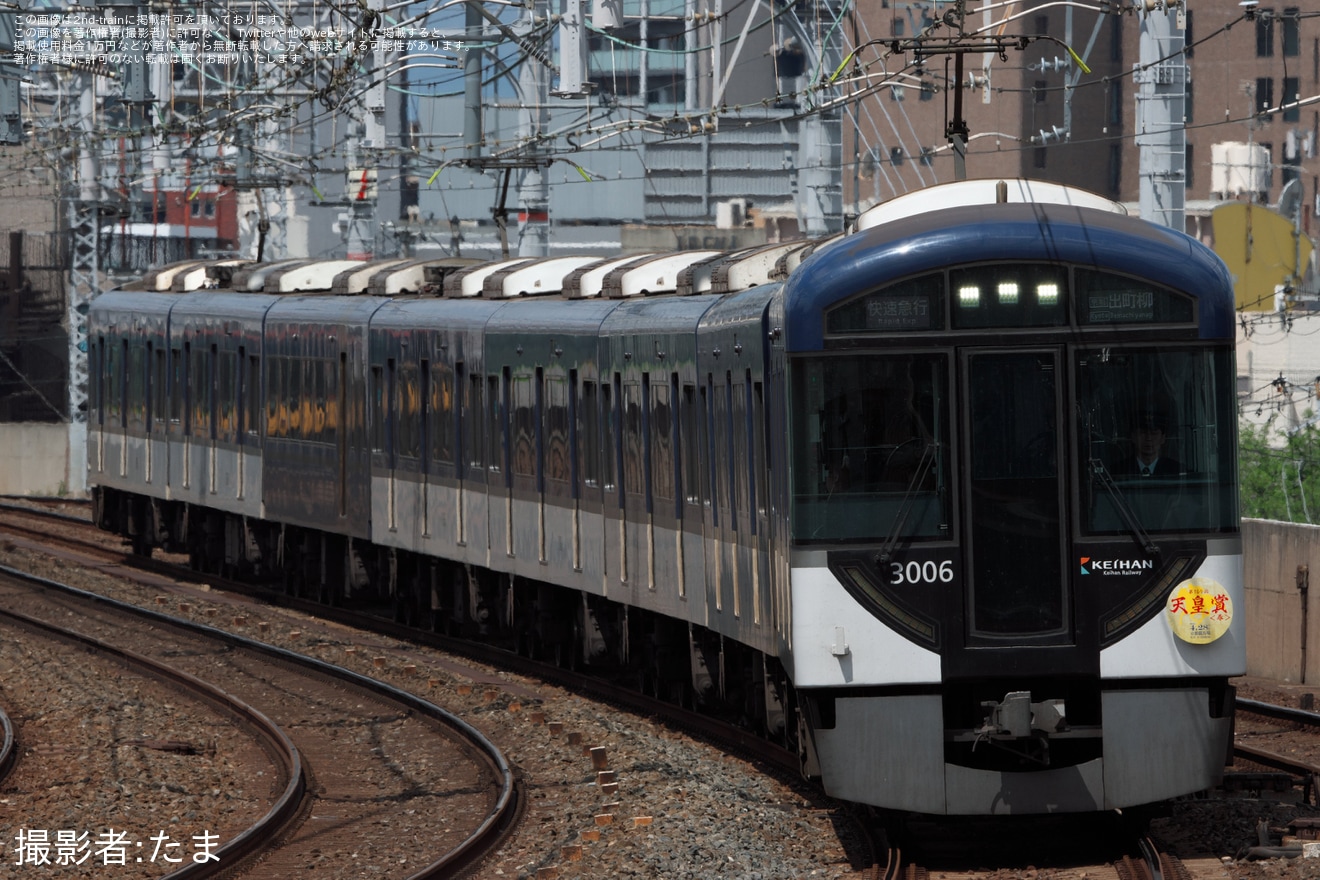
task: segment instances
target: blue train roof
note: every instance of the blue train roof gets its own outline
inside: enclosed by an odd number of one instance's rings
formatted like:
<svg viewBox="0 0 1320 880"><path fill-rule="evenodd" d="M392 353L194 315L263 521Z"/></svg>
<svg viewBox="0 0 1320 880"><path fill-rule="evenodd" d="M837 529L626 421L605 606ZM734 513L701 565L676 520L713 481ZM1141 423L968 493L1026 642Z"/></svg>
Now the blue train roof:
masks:
<svg viewBox="0 0 1320 880"><path fill-rule="evenodd" d="M1203 338L1233 338L1235 332L1232 278L1224 264L1211 250L1183 233L1118 214L1059 204L992 204L970 206L916 215L839 239L814 253L790 277L784 286L786 341L789 351L811 351L823 348L823 313L835 303L910 275L960 264L1010 260L1069 262L1139 276L1189 294L1199 300L1200 334Z"/></svg>

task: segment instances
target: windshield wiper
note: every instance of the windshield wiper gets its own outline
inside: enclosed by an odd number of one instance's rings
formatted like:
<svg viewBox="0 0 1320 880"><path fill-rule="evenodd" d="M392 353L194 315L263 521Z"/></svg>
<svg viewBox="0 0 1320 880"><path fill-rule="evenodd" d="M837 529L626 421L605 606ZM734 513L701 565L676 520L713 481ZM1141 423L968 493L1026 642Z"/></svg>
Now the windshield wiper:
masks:
<svg viewBox="0 0 1320 880"><path fill-rule="evenodd" d="M1120 491L1100 459L1090 457L1089 464L1093 476L1108 492L1117 510L1140 547L1150 556L1159 556L1160 549L1142 527L1136 515Z"/></svg>
<svg viewBox="0 0 1320 880"><path fill-rule="evenodd" d="M917 489L935 460L935 454L939 443L927 443L894 519L892 528L882 545L881 551L876 558L877 564L886 564L891 560L893 552L902 533L905 523L917 494Z"/></svg>

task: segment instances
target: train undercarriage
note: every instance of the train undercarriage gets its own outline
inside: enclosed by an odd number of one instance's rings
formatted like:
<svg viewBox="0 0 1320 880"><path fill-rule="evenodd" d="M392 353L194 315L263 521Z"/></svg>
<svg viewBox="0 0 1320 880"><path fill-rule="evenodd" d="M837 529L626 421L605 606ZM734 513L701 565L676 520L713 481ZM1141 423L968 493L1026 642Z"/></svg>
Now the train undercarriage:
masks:
<svg viewBox="0 0 1320 880"><path fill-rule="evenodd" d="M729 720L799 753L806 776L815 765L793 688L779 661L710 630L597 596L507 573L380 546L352 537L276 523L98 486L93 495L93 514L98 527L123 536L135 554L149 556L155 549L187 555L193 570L278 588L288 595L327 605L368 610L414 628L502 647L512 652L567 668L583 669L665 701Z"/></svg>

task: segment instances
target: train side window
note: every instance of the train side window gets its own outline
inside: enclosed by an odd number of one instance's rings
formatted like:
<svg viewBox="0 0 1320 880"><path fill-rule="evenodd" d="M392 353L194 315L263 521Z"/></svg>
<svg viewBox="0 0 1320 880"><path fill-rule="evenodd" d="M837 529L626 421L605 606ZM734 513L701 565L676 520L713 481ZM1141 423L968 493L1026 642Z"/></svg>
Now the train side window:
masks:
<svg viewBox="0 0 1320 880"><path fill-rule="evenodd" d="M171 373L169 393L170 397L170 421L173 425L181 426L183 421L184 405L184 391L186 387L186 367L187 361L182 350L178 348L172 348L170 352L170 367Z"/></svg>
<svg viewBox="0 0 1320 880"><path fill-rule="evenodd" d="M675 480L673 447L674 419L671 402L671 384L657 382L650 385L650 410L648 435L651 439L651 485L654 498L671 503L675 496ZM664 505L669 510L673 510L673 505Z"/></svg>
<svg viewBox="0 0 1320 880"><path fill-rule="evenodd" d="M417 397L418 413L417 424L418 432L416 454L420 462L420 471L424 474L430 474L432 423L434 409L433 405L431 364L428 359L423 359L419 362Z"/></svg>
<svg viewBox="0 0 1320 880"><path fill-rule="evenodd" d="M219 370L217 347L214 344L198 353L203 360L202 369L205 376L205 398L200 416L203 423L201 435L213 440L217 438Z"/></svg>
<svg viewBox="0 0 1320 880"><path fill-rule="evenodd" d="M191 430L192 436L205 437L212 390L213 376L208 363L209 348L204 345L191 348L191 355L189 385L188 389Z"/></svg>
<svg viewBox="0 0 1320 880"><path fill-rule="evenodd" d="M535 433L532 376L521 375L511 379L512 395L510 405L512 410L513 446L512 468L515 475L522 477L535 477Z"/></svg>
<svg viewBox="0 0 1320 880"><path fill-rule="evenodd" d="M648 514L653 511L653 484L652 477L653 455L653 441L651 425L651 408L652 394L649 374L643 373L642 378L640 405L641 437L641 450L642 454L641 469L644 484L643 493L645 500L645 508Z"/></svg>
<svg viewBox="0 0 1320 880"><path fill-rule="evenodd" d="M312 385L309 406L312 422L309 431L310 439L324 443L333 442L328 429L329 387L331 383L330 374L333 362L322 359L315 359L308 364L311 372Z"/></svg>
<svg viewBox="0 0 1320 880"><path fill-rule="evenodd" d="M287 364L289 412L288 437L295 439L303 439L305 428L304 420L304 388L306 384L305 378L307 362L301 358L291 358Z"/></svg>
<svg viewBox="0 0 1320 880"><path fill-rule="evenodd" d="M701 482L700 429L700 413L697 406L695 385L683 384L680 403L680 425L679 429L682 471L681 481L683 493L687 504L699 505L702 501Z"/></svg>
<svg viewBox="0 0 1320 880"><path fill-rule="evenodd" d="M117 402L119 427L123 430L127 429L129 404L128 398L130 373L129 360L129 345L127 339L121 339L121 352L118 360L116 374L117 380Z"/></svg>
<svg viewBox="0 0 1320 880"><path fill-rule="evenodd" d="M131 407L129 414L130 426L139 431L146 431L149 427L147 410L149 403L149 373L150 365L149 354L142 345L131 344L128 359L130 364L129 381L129 396Z"/></svg>
<svg viewBox="0 0 1320 880"><path fill-rule="evenodd" d="M295 396L294 392L295 382L294 369L297 361L288 357L280 358L281 368L279 375L279 397L280 401L279 414L279 434L286 439L290 437L293 424L293 409L295 405Z"/></svg>
<svg viewBox="0 0 1320 880"><path fill-rule="evenodd" d="M397 429L398 456L405 459L420 459L420 387L417 369L410 362L404 361L398 365L398 388L396 401L395 422Z"/></svg>
<svg viewBox="0 0 1320 880"><path fill-rule="evenodd" d="M139 366L142 384L142 411L144 431L148 434L152 433L154 427L155 407L155 400L153 380L153 372L155 365L155 347L154 342L149 340L146 344L145 356Z"/></svg>
<svg viewBox="0 0 1320 880"><path fill-rule="evenodd" d="M239 346L236 363L237 371L235 390L237 397L234 405L235 423L234 428L238 445L243 445L248 429L248 395L249 391L248 362L246 351L246 346Z"/></svg>
<svg viewBox="0 0 1320 880"><path fill-rule="evenodd" d="M386 466L393 471L397 466L397 441L396 437L398 413L397 391L398 387L397 367L395 359L389 358L386 365L384 427L384 448L386 455Z"/></svg>
<svg viewBox="0 0 1320 880"><path fill-rule="evenodd" d="M191 436L194 420L192 405L193 394L191 384L195 374L191 342L185 342L181 359L182 371L179 386L182 392L180 402L180 407L182 422L181 428L185 436Z"/></svg>
<svg viewBox="0 0 1320 880"><path fill-rule="evenodd" d="M237 373L240 367L240 359L232 352L226 351L219 354L219 392L217 405L219 416L218 432L223 439L234 440L238 429L238 408L236 404L236 397L241 387Z"/></svg>
<svg viewBox="0 0 1320 880"><path fill-rule="evenodd" d="M718 527L720 522L719 505L716 498L718 493L717 466L717 434L714 409L715 391L713 381L713 374L707 374L706 384L701 388L702 402L701 410L702 422L702 451L706 467L704 471L703 498L712 515L712 525Z"/></svg>
<svg viewBox="0 0 1320 880"><path fill-rule="evenodd" d="M747 387L730 372L727 376L727 393L729 397L729 410L727 426L730 469L730 501L729 505L731 516L730 527L736 529L738 511L747 507L747 500L750 496L749 475L752 464L750 457L750 437L748 418Z"/></svg>
<svg viewBox="0 0 1320 880"><path fill-rule="evenodd" d="M345 422L348 412L348 352L340 351L335 376L336 391L334 408L331 415L331 423L335 439L339 472L338 477L338 513L341 518L347 516L348 508L348 440Z"/></svg>
<svg viewBox="0 0 1320 880"><path fill-rule="evenodd" d="M472 469L485 469L485 443L484 378L480 373L469 376L467 387L467 401L463 412L466 428L464 436L469 465Z"/></svg>
<svg viewBox="0 0 1320 880"><path fill-rule="evenodd" d="M163 434L169 419L168 406L168 389L167 352L165 348L156 348L154 352L153 407L154 418L157 424L159 432Z"/></svg>
<svg viewBox="0 0 1320 880"><path fill-rule="evenodd" d="M566 429L568 434L566 448L569 461L569 477L572 497L580 498L580 481L581 465L578 452L578 393L579 379L577 370L571 370L569 374L569 383L566 391L567 397Z"/></svg>
<svg viewBox="0 0 1320 880"><path fill-rule="evenodd" d="M89 362L89 403L93 424L104 425L104 394L105 366L104 337L99 337L90 341Z"/></svg>
<svg viewBox="0 0 1320 880"><path fill-rule="evenodd" d="M605 431L607 464L605 475L605 489L615 493L618 507L623 508L623 487L622 472L623 466L621 402L622 398L622 383L620 373L614 373L612 384L604 387L605 396L604 401L606 414Z"/></svg>
<svg viewBox="0 0 1320 880"><path fill-rule="evenodd" d="M274 437L282 437L285 419L286 400L284 396L286 364L286 359L281 357L274 357L268 361L268 414L267 435Z"/></svg>
<svg viewBox="0 0 1320 880"><path fill-rule="evenodd" d="M753 382L749 371L747 375L747 382L751 392L751 405L749 413L749 439L752 458L750 510L757 515L766 516L767 492L765 482L771 466L767 447L765 442L763 386L761 382ZM754 518L751 523L753 533L757 532L757 524Z"/></svg>
<svg viewBox="0 0 1320 880"><path fill-rule="evenodd" d="M106 399L107 421L118 427L123 427L124 415L124 399L121 387L123 380L123 367L119 364L123 356L123 346L109 346L107 352L107 362L110 367L110 383L106 384L107 393Z"/></svg>
<svg viewBox="0 0 1320 880"><path fill-rule="evenodd" d="M443 363L433 364L430 391L432 398L431 408L434 419L432 457L437 463L450 464L455 461L455 447L454 374L449 365Z"/></svg>
<svg viewBox="0 0 1320 880"><path fill-rule="evenodd" d="M572 423L570 410L572 397L565 378L561 376L551 376L546 379L546 477L553 482L562 483L570 480L572 475L570 431Z"/></svg>
<svg viewBox="0 0 1320 880"><path fill-rule="evenodd" d="M507 408L510 372L506 367L501 375L487 375L488 410L490 427L487 433L488 451L486 458L488 469L493 472L507 472L509 446Z"/></svg>
<svg viewBox="0 0 1320 880"><path fill-rule="evenodd" d="M539 493L544 491L545 456L545 438L544 433L545 413L544 373L542 368L538 367L535 372L533 391L534 396L533 417L534 443L534 466L536 477L536 489ZM543 550L540 558L545 559Z"/></svg>
<svg viewBox="0 0 1320 880"><path fill-rule="evenodd" d="M642 440L644 431L642 420L642 388L637 382L627 382L622 385L623 394L621 404L622 428L622 459L624 492L628 495L639 496L645 492Z"/></svg>
<svg viewBox="0 0 1320 880"><path fill-rule="evenodd" d="M264 379L266 389L265 400L266 436L271 437L278 436L278 411L279 407L278 388L278 379L280 372L280 358L271 358L268 362Z"/></svg>
<svg viewBox="0 0 1320 880"><path fill-rule="evenodd" d="M579 451L583 485L592 488L600 487L600 415L597 382L585 381L582 385L582 403L580 408Z"/></svg>
<svg viewBox="0 0 1320 880"><path fill-rule="evenodd" d="M371 368L371 447L374 453L385 453L385 430L386 412L384 403L385 395L384 369L380 366L374 364Z"/></svg>
<svg viewBox="0 0 1320 880"><path fill-rule="evenodd" d="M262 408L261 403L261 367L259 355L250 355L248 359L248 367L246 377L246 389L245 393L247 406L246 429L249 434L256 436L260 434L260 428Z"/></svg>

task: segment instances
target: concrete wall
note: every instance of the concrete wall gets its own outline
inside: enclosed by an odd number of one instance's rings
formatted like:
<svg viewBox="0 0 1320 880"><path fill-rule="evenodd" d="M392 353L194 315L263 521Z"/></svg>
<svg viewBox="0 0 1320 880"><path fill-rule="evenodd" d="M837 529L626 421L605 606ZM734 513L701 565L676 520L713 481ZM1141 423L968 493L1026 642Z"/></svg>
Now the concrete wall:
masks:
<svg viewBox="0 0 1320 880"><path fill-rule="evenodd" d="M1297 683L1320 683L1320 526L1248 519L1242 522L1249 674ZM1298 588L1298 566L1308 567L1316 591L1305 598ZM1303 651L1303 632L1306 647Z"/></svg>
<svg viewBox="0 0 1320 880"><path fill-rule="evenodd" d="M86 489L85 426L61 424L0 424L0 494L15 495L82 495Z"/></svg>

